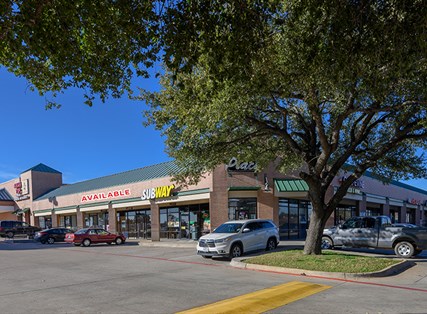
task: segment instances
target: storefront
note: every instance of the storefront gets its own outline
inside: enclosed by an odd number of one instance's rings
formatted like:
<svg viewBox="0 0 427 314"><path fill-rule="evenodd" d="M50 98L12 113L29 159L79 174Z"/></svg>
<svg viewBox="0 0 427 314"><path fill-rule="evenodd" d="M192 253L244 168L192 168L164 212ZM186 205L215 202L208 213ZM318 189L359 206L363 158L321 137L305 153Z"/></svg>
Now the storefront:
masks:
<svg viewBox="0 0 427 314"><path fill-rule="evenodd" d="M255 164L250 162L239 162L234 157L228 165L220 165L212 172L205 175L197 185L177 185L170 176L171 172L178 169L172 161L63 186L61 173L42 164L30 169L14 181L26 182L26 196L14 201L13 212L24 212L21 219L44 228L61 226L74 229L95 226L114 232L122 232L130 239L147 239L153 241L178 240L192 241L211 231L225 221L258 218L271 219L279 226L281 240L305 239L309 225L312 207L308 197L308 187L305 182L290 175L279 173L272 167L260 172L254 172ZM394 182L388 185L368 176L364 176L348 192L329 220L327 226L337 225L349 218L358 215L387 215L397 222L407 222L421 224L426 221L426 211L427 191ZM11 195L18 184L13 181L0 186ZM330 198L342 181L338 175L328 191ZM39 190L36 194L28 188L37 185ZM35 178L40 181L30 182ZM38 172L36 176L30 172Z"/></svg>

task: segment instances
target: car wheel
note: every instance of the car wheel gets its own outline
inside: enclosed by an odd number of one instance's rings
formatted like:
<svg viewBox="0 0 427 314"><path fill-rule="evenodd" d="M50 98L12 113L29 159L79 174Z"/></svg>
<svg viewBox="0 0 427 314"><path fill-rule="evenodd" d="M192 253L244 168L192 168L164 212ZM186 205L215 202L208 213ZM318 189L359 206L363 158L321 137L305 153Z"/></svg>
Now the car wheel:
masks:
<svg viewBox="0 0 427 314"><path fill-rule="evenodd" d="M241 245L239 244L233 244L230 250L230 252L229 256L231 259L234 258L239 257L243 255L243 250Z"/></svg>
<svg viewBox="0 0 427 314"><path fill-rule="evenodd" d="M10 231L6 233L7 238L13 238L14 237L14 233L11 231Z"/></svg>
<svg viewBox="0 0 427 314"><path fill-rule="evenodd" d="M270 238L267 243L266 250L267 251L271 251L275 249L277 245L276 240L275 238Z"/></svg>
<svg viewBox="0 0 427 314"><path fill-rule="evenodd" d="M87 247L91 245L91 240L89 239L84 239L82 243L83 246Z"/></svg>
<svg viewBox="0 0 427 314"><path fill-rule="evenodd" d="M322 237L321 248L324 249L333 249L334 246L333 243L332 239L326 236L324 236Z"/></svg>
<svg viewBox="0 0 427 314"><path fill-rule="evenodd" d="M397 256L403 258L408 258L414 255L415 250L413 245L410 242L404 241L397 243L394 249Z"/></svg>
<svg viewBox="0 0 427 314"><path fill-rule="evenodd" d="M55 240L54 238L50 237L47 239L47 243L50 244L54 244Z"/></svg>
<svg viewBox="0 0 427 314"><path fill-rule="evenodd" d="M117 237L115 241L116 245L120 245L124 243L123 242L122 238L118 237L118 239Z"/></svg>

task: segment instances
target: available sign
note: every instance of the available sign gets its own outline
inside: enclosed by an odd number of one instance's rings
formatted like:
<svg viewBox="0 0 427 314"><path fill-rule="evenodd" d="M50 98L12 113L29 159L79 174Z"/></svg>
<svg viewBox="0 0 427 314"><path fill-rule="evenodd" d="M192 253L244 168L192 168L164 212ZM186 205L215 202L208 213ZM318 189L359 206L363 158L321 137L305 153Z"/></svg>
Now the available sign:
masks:
<svg viewBox="0 0 427 314"><path fill-rule="evenodd" d="M154 188L144 189L142 193L141 200L146 200L158 198L163 198L171 196L171 192L175 187L174 185L170 185L168 186L162 186Z"/></svg>
<svg viewBox="0 0 427 314"><path fill-rule="evenodd" d="M81 199L81 202L83 202L99 200L114 198L119 197L130 196L131 194L130 189L123 189L125 190L121 190L109 191L105 193L99 193L83 195Z"/></svg>

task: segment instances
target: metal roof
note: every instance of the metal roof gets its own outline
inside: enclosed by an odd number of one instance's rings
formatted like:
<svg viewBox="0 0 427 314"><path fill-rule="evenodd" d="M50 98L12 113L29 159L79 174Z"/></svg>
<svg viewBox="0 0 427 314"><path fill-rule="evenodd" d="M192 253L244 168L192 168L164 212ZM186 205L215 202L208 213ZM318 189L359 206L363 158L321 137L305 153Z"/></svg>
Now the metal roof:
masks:
<svg viewBox="0 0 427 314"><path fill-rule="evenodd" d="M1 188L3 189L0 189L0 201L14 201L13 197L11 196L5 188Z"/></svg>
<svg viewBox="0 0 427 314"><path fill-rule="evenodd" d="M274 181L276 189L280 192L307 192L309 188L307 184L304 180L298 179L275 179Z"/></svg>
<svg viewBox="0 0 427 314"><path fill-rule="evenodd" d="M39 163L39 164L22 172L23 173L30 171L44 172L47 173L62 173L42 163Z"/></svg>
<svg viewBox="0 0 427 314"><path fill-rule="evenodd" d="M179 170L178 166L176 165L174 161L170 161L137 169L102 177L76 183L62 186L39 197L37 200L47 199L47 198L81 193L105 188L150 180L163 177L166 177Z"/></svg>

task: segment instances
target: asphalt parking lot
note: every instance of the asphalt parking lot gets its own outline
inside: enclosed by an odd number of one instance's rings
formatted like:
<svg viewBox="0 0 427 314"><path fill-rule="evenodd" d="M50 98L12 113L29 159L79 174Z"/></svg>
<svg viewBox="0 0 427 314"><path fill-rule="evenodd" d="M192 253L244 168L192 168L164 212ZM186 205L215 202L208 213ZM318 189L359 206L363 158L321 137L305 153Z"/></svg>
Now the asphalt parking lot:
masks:
<svg viewBox="0 0 427 314"><path fill-rule="evenodd" d="M286 273L245 270L232 267L227 259L204 259L196 255L193 247L155 247L141 246L137 241L131 241L121 246L96 245L86 248L73 246L63 243L44 245L27 241L7 242L0 240L0 301L2 313L171 313L196 308L204 305L283 284L295 282L313 283L330 286L328 289L269 311L267 313L426 313L427 301L427 257L425 252L414 261L415 266L398 275L385 278L371 278L358 281L346 281L323 277L292 275ZM375 254L384 253L392 256L392 252L367 251L363 254ZM281 243L281 248L286 250L286 244Z"/></svg>

